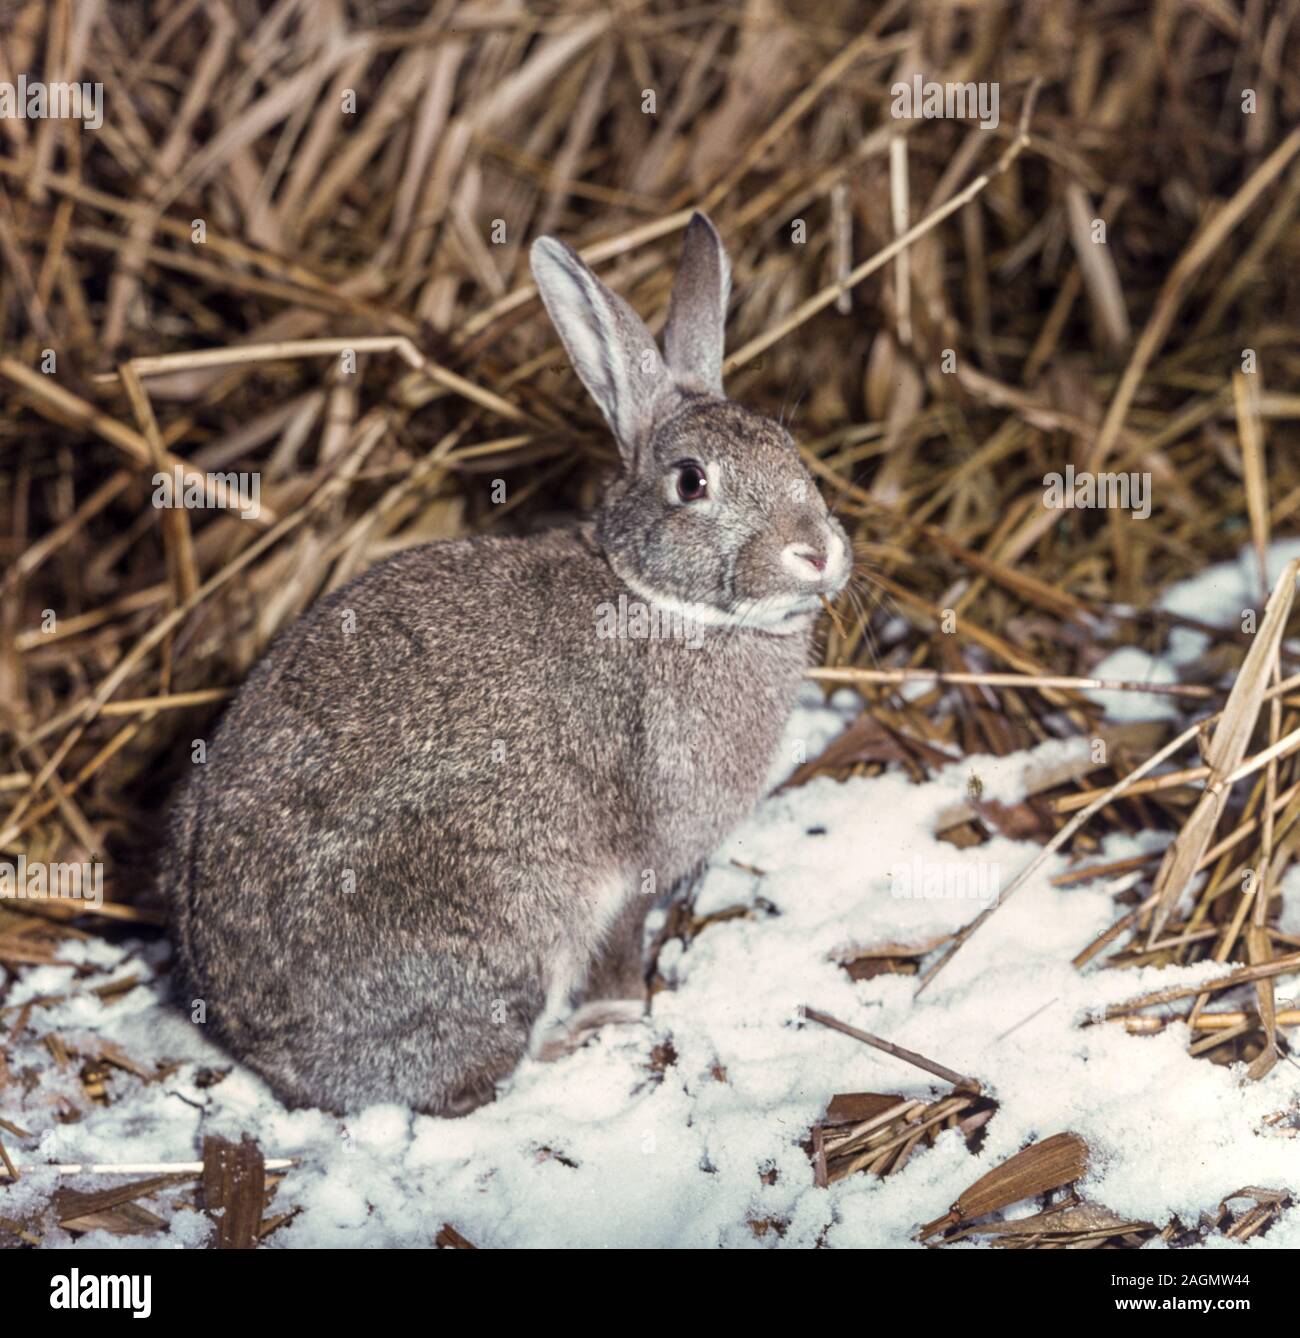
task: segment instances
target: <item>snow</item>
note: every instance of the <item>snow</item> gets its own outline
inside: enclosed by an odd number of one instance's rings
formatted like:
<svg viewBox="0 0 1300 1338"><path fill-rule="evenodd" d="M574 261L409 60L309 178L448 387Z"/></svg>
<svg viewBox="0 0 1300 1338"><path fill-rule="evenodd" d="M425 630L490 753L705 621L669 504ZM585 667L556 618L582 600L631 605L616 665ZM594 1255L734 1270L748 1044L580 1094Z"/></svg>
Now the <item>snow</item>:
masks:
<svg viewBox="0 0 1300 1338"><path fill-rule="evenodd" d="M1292 865L1282 876L1279 889L1283 899L1282 912L1279 920L1278 927L1282 933L1294 936L1300 935L1300 865Z"/></svg>
<svg viewBox="0 0 1300 1338"><path fill-rule="evenodd" d="M1156 608L1224 630L1244 627L1244 614L1253 613L1255 627L1259 626L1268 592L1260 592L1258 559L1249 545L1231 562L1212 565L1191 578L1168 587L1157 601ZM1119 647L1094 666L1091 672L1097 678L1138 682L1173 683L1180 681L1178 670L1193 667L1210 647L1210 635L1187 627L1175 626L1170 630L1165 653L1156 656L1134 646ZM1107 717L1116 722L1150 720L1178 721L1183 718L1173 697L1126 691L1089 690L1086 695L1105 708ZM1275 541L1266 552L1269 592L1277 584L1288 562L1300 556L1300 539Z"/></svg>
<svg viewBox="0 0 1300 1338"><path fill-rule="evenodd" d="M1191 619L1222 628L1241 627L1244 612L1253 610L1257 627L1268 595L1260 590L1258 562L1253 549L1248 546L1242 549L1236 561L1210 566L1195 576L1171 586L1162 593L1158 607ZM1175 628L1170 636L1169 655L1176 665L1190 664L1204 654L1209 644L1209 636L1193 629ZM1274 588L1288 562L1300 556L1300 539L1274 541L1265 553L1269 592Z"/></svg>
<svg viewBox="0 0 1300 1338"><path fill-rule="evenodd" d="M1092 669L1092 676L1100 679L1171 684L1179 681L1171 663L1133 647L1123 647L1109 654ZM1096 689L1085 694L1104 707L1108 718L1118 722L1166 719L1176 721L1182 719L1173 699L1160 694ZM1175 634L1180 634L1187 629L1175 629ZM1191 633L1199 637L1204 634Z"/></svg>
<svg viewBox="0 0 1300 1338"><path fill-rule="evenodd" d="M698 916L718 916L687 945L672 940L659 957L667 982L645 1024L606 1027L587 1047L553 1064L524 1063L492 1104L461 1120L437 1120L383 1105L344 1121L320 1111L284 1111L256 1076L236 1066L214 1085L205 1070L230 1070L231 1060L164 1000L164 944L65 942L61 965L24 968L5 1005L65 992L74 998L37 1007L11 1063L36 1081L6 1089L5 1115L34 1134L8 1149L20 1163L194 1161L206 1134L256 1137L267 1157L300 1157L281 1185L272 1212L298 1212L268 1240L270 1248L428 1246L446 1222L480 1247L914 1247L917 1226L941 1215L981 1175L1032 1140L1072 1129L1092 1148L1085 1196L1130 1219L1191 1225L1244 1185L1300 1190L1300 1144L1264 1122L1300 1101L1300 1067L1284 1060L1257 1083L1240 1070L1189 1057L1182 1023L1145 1037L1098 1020L1106 1005L1176 983L1200 983L1228 969L1214 964L1137 971L1075 970L1070 959L1118 916L1113 896L1132 879L1052 888L1065 860L1053 856L999 909L918 998L915 978L888 974L855 983L837 962L849 950L887 943L923 945L964 925L1039 852L1036 844L999 837L964 851L936 837L936 818L978 784L981 797L1017 803L1028 773L1087 745L1074 739L1004 758L965 757L918 786L897 769L840 783L825 777L774 795L715 853L695 897ZM819 1190L802 1144L835 1093L873 1091L929 1099L941 1089L922 1071L800 1017L807 1004L978 1079L999 1104L977 1155L951 1130L885 1180L861 1174ZM153 1084L113 1068L105 1107L86 1103L74 1066L61 1072L39 1038L54 1030L76 1049L107 1040L138 1061L165 1057L181 1067ZM774 784L823 748L860 709L850 690L824 698L809 684L772 773ZM1169 590L1165 605L1225 625L1251 604L1255 575L1247 558ZM47 1234L49 1245L197 1247L212 1229L202 1214L179 1208L158 1237ZM102 1189L105 1179L34 1170L0 1192L0 1211L11 1218L37 1211L59 1184ZM1172 666L1131 650L1098 665L1098 676L1168 681ZM1215 1249L1300 1246L1300 1206L1247 1247L1211 1237ZM1162 836L1108 836L1096 859L1112 861L1159 847ZM1283 931L1300 933L1300 868L1283 878ZM1123 694L1105 703L1112 713L1164 714L1170 703ZM88 990L135 973L144 983L106 1002ZM76 1101L85 1118L66 1125L57 1119L59 1094ZM656 1069L651 1052L669 1042L676 1059ZM1300 543L1273 546L1277 570Z"/></svg>

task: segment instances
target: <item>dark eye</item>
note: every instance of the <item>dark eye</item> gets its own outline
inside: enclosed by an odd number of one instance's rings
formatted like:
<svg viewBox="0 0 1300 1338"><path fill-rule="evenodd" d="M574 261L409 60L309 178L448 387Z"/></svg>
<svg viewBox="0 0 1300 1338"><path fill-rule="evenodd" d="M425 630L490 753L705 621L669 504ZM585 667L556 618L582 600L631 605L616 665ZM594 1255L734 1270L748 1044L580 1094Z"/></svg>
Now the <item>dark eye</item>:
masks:
<svg viewBox="0 0 1300 1338"><path fill-rule="evenodd" d="M677 492L682 501L687 502L702 500L708 495L708 483L707 476L699 466L693 463L686 463L678 467Z"/></svg>

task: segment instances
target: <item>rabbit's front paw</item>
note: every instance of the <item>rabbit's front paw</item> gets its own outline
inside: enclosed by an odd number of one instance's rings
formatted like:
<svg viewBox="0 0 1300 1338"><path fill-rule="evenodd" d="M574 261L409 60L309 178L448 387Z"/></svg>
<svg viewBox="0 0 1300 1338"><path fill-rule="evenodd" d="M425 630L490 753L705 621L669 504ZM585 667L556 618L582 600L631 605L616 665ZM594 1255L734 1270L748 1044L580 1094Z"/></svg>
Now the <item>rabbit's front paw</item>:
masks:
<svg viewBox="0 0 1300 1338"><path fill-rule="evenodd" d="M540 1062L552 1062L579 1049L598 1031L606 1025L626 1025L640 1023L645 1018L645 1000L635 999L603 999L584 1003L567 1019L555 1022L543 1032L533 1052L534 1057Z"/></svg>

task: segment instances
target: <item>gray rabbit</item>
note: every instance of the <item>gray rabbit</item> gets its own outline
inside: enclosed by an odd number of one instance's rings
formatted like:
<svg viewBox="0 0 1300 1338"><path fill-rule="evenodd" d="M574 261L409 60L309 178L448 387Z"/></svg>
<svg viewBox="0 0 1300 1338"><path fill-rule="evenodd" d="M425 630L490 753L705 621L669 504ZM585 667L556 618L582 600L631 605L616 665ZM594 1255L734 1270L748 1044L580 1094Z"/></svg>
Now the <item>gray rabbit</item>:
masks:
<svg viewBox="0 0 1300 1338"><path fill-rule="evenodd" d="M723 398L722 356L730 267L713 224L697 212L687 230L660 353L644 323L566 244L542 237L530 252L535 283L574 368L614 431L624 466L590 521L524 538L480 537L416 547L384 561L320 602L280 638L248 678L176 803L161 869L178 957L179 997L288 1103L346 1111L387 1100L432 1113L459 1114L492 1097L495 1083L607 1000L644 1000L643 920L655 896L693 870L758 801L806 664L821 596L835 595L850 576L851 550L782 427Z"/></svg>

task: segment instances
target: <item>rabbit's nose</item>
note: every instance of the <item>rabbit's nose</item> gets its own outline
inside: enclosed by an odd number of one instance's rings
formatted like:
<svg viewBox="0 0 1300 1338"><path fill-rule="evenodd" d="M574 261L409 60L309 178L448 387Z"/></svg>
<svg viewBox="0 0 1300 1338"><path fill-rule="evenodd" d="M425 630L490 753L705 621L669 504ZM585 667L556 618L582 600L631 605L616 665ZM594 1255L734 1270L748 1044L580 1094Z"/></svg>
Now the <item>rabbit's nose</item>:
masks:
<svg viewBox="0 0 1300 1338"><path fill-rule="evenodd" d="M807 544L791 544L786 547L783 554L786 566L800 579L816 580L825 572L828 562L827 555Z"/></svg>

